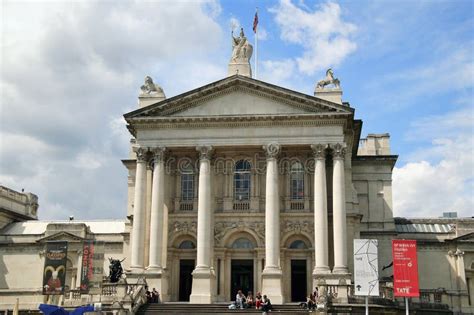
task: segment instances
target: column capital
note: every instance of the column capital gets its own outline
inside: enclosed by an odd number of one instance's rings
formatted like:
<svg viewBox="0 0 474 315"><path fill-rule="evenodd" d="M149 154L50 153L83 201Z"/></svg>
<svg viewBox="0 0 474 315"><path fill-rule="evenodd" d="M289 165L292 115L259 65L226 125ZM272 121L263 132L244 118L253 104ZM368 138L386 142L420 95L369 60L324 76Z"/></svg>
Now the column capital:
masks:
<svg viewBox="0 0 474 315"><path fill-rule="evenodd" d="M166 147L160 146L158 147L154 147L150 149L150 150L152 154L153 163L155 163L159 161L163 161L165 157L166 151L167 151Z"/></svg>
<svg viewBox="0 0 474 315"><path fill-rule="evenodd" d="M212 146L208 145L205 145L201 146L197 146L196 149L199 153L199 157L201 160L204 159L210 160L213 152L214 150Z"/></svg>
<svg viewBox="0 0 474 315"><path fill-rule="evenodd" d="M279 144L274 142L275 143L270 143L268 144L263 146L263 150L265 151L265 156L266 154L267 159L275 159L278 155L280 153L281 149Z"/></svg>
<svg viewBox="0 0 474 315"><path fill-rule="evenodd" d="M149 149L148 148L140 147L137 147L133 148L133 150L136 154L137 163L138 162L145 162L147 159L147 153Z"/></svg>
<svg viewBox="0 0 474 315"><path fill-rule="evenodd" d="M338 159L343 160L345 156L346 152L346 144L344 143L337 143L331 145L333 159Z"/></svg>
<svg viewBox="0 0 474 315"><path fill-rule="evenodd" d="M326 144L314 144L310 146L313 152L314 157L319 160L324 160L326 156L326 150L328 147L328 145Z"/></svg>

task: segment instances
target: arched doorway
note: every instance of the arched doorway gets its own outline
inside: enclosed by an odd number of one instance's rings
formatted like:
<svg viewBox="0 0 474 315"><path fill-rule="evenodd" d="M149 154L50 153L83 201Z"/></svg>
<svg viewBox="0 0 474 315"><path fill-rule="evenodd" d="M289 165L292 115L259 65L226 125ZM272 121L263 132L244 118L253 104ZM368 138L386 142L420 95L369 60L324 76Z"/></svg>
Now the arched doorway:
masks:
<svg viewBox="0 0 474 315"><path fill-rule="evenodd" d="M249 232L242 230L228 236L225 241L225 274L224 291L225 295L223 297L227 300L234 301L238 290L242 290L245 295L250 291L254 292L256 288L258 271L257 273L257 242L255 237Z"/></svg>
<svg viewBox="0 0 474 315"><path fill-rule="evenodd" d="M196 241L194 235L187 234L183 234L171 241L172 246L167 250L169 251L168 258L168 264L170 272L170 282L169 286L170 298L171 301L181 301L185 302L188 301L191 294L192 284L192 273L195 268L196 260Z"/></svg>
<svg viewBox="0 0 474 315"><path fill-rule="evenodd" d="M301 235L294 235L285 242L285 263L284 272L287 274L285 287L286 297L290 302L301 302L306 301L306 297L311 289L311 277L312 255L311 244L307 238L307 237Z"/></svg>

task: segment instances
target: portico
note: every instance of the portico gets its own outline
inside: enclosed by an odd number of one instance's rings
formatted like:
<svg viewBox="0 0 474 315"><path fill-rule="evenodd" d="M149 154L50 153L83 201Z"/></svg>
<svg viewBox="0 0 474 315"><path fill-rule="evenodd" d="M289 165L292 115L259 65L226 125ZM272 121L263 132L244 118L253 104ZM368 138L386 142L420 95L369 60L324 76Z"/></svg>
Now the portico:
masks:
<svg viewBox="0 0 474 315"><path fill-rule="evenodd" d="M263 292L277 305L302 296L303 291L309 292L316 286L350 284L347 256L346 206L354 202L352 195L346 196L346 168L350 173L351 155L356 148L353 136L360 126L353 120L354 110L342 102L339 82L328 69L328 79L318 82L314 97L252 79L249 60L253 52L242 30L239 37L233 37L234 51L229 64L229 77L166 100L162 88L146 77L139 99L139 109L124 115L134 139L133 148L135 165L130 164L130 173L134 176L131 274L144 274L152 278L152 285L172 300L188 299L183 292L189 292L190 303L208 303L225 300L237 293L233 291L239 286ZM298 293L284 270L289 270L296 279L305 280L306 287ZM332 90L324 87L330 82L338 84ZM194 262L193 272L185 271ZM242 237L229 242L236 234Z"/></svg>
<svg viewBox="0 0 474 315"><path fill-rule="evenodd" d="M288 278L283 275L282 260L291 265L291 251L282 250L282 235L288 234L288 214L295 215L299 212L286 209L280 198L281 185L280 181L286 182L289 174L281 174L279 170L288 158L288 153L294 150L292 145L281 146L275 141L259 147L233 147L204 145L191 148L165 146L137 148L136 173L136 182L140 183L140 178L144 177L141 165L151 163L153 167L150 222L145 221L146 216L140 214L147 211L134 206L134 216L132 232L132 246L140 239L144 238L145 225L150 224L149 261L144 261L144 250L138 251L132 250L132 272L143 273L151 277L153 284L164 296L168 296L169 278L168 270L164 268L164 252L170 249L176 253L175 260L168 264L172 268L179 264L179 247L185 238L181 238L177 251L163 246L163 229L169 234L173 234L173 226L164 226L165 199L166 188L174 179L165 173L165 165L171 165L170 160L177 161L182 152L194 152L194 162L198 166L197 213L191 216L197 224L188 226L186 232L194 243L196 264L192 273L192 290L189 299L191 303L211 303L219 299L219 295L227 299L230 292L233 265L245 258L252 263L252 288L265 293L276 303L290 302L291 292L286 289ZM294 227L291 234L314 232L308 239L314 239L314 245L308 243L306 248L314 248L307 265L314 269L312 275L313 283L308 281L308 290L317 285L321 285L320 281L340 273L347 272L347 254L335 251L346 250L345 226L341 225L341 216L346 216L343 198L344 186L344 163L338 164L337 159L344 160L344 144L318 144L297 147L309 156L305 163L314 158L314 174L306 174L306 179L314 178L314 195L307 197L314 200L314 218L311 228L302 231L301 227ZM263 207L254 209L249 206L248 211L229 209L218 209L219 190L214 185L232 181L232 179L221 179L217 165L223 160L229 150L246 152L248 156L254 155L260 157L260 161L252 161L256 179L250 181L251 186L259 186L258 190L264 190ZM328 242L329 238L326 175L326 159L332 162L333 167L328 170L333 177L332 184L334 217L333 221L334 241L333 255L334 267L330 269L329 260L330 250ZM243 251L227 250L225 248L238 248L239 244L234 245L237 239L249 240L253 244ZM141 189L142 193L135 193L135 205L145 198L145 189ZM241 214L257 221L263 221L260 226L250 224ZM221 223L224 218L234 223L235 226ZM244 204L245 200L234 200L234 204ZM176 294L170 293L170 300L177 300ZM304 209L302 216L306 216L311 209ZM229 192L224 188L222 193L225 197ZM264 235L263 241L254 241ZM263 169L257 169L259 162ZM243 236L238 238L231 233ZM224 247L219 246L222 239ZM175 208L172 212L180 213ZM141 218L139 223L135 218ZM284 228L280 230L283 222Z"/></svg>

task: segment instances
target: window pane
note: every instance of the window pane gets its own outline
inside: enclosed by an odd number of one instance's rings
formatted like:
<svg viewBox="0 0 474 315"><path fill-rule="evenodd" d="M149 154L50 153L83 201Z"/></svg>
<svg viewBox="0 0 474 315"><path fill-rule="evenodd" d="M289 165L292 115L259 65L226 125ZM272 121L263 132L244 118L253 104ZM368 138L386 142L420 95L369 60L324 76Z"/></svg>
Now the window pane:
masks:
<svg viewBox="0 0 474 315"><path fill-rule="evenodd" d="M292 200L299 200L304 199L304 170L302 164L298 162L296 162L292 164L290 174L290 196Z"/></svg>
<svg viewBox="0 0 474 315"><path fill-rule="evenodd" d="M236 163L235 167L234 178L234 197L236 201L249 200L250 198L250 171L251 167L249 161L241 160Z"/></svg>
<svg viewBox="0 0 474 315"><path fill-rule="evenodd" d="M181 177L181 200L184 201L189 201L193 200L194 196L194 175L192 174L182 174Z"/></svg>
<svg viewBox="0 0 474 315"><path fill-rule="evenodd" d="M306 244L301 240L297 240L293 242L292 242L289 247L291 249L306 249L308 248Z"/></svg>
<svg viewBox="0 0 474 315"><path fill-rule="evenodd" d="M254 247L253 243L247 239L245 238L240 238L236 240L235 240L233 244L232 243L232 248L243 249L253 249Z"/></svg>

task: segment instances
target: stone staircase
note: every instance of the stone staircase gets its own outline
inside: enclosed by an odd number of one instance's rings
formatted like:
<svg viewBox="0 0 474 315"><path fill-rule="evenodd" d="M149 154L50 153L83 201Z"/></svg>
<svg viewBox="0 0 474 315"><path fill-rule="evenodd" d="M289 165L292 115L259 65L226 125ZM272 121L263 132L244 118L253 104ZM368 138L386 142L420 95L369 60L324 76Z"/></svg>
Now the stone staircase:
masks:
<svg viewBox="0 0 474 315"><path fill-rule="evenodd" d="M181 315L204 314L210 314L214 315L223 314L229 315L230 314L243 314L247 315L256 314L262 315L262 311L254 308L250 309L243 309L229 310L228 306L230 302L225 304L221 303L206 305L200 304L178 303L148 304L141 307L137 313L141 315L164 314ZM269 315L274 314L308 314L308 310L302 310L298 304L287 304L283 305L273 305L273 311L268 313Z"/></svg>
<svg viewBox="0 0 474 315"><path fill-rule="evenodd" d="M205 304L192 304L184 302L169 302L161 304L145 304L138 310L137 314L142 315L167 314L174 315L186 315L201 314L222 315L237 314L248 315L261 315L263 311L254 309L234 310L228 310L229 303L219 303L207 305ZM329 306L329 310L325 313L319 312L308 313L310 311L299 308L299 303L290 303L282 305L273 305L274 309L267 315L278 314L292 315L309 314L316 314L320 315L325 314L365 314L365 309L364 305L358 304L334 304ZM405 315L405 310L401 307L397 306L379 305L373 305L369 305L371 315ZM447 315L452 314L451 310L445 309L414 308L410 310L410 314L422 315Z"/></svg>

